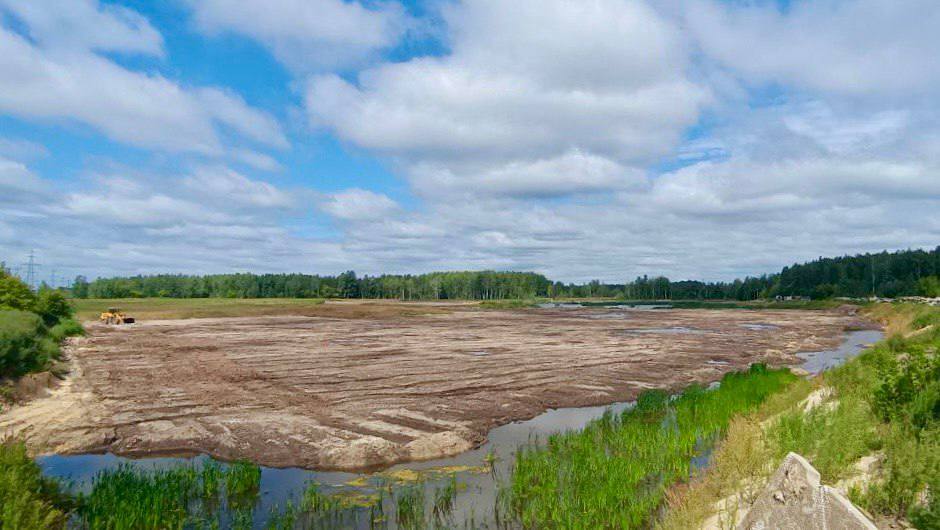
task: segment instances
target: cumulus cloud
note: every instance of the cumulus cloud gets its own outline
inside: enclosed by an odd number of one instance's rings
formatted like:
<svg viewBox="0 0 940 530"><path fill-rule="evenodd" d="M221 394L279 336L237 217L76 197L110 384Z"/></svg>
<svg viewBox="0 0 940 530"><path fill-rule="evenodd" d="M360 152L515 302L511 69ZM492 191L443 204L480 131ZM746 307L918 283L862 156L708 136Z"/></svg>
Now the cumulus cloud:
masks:
<svg viewBox="0 0 940 530"><path fill-rule="evenodd" d="M742 3L696 0L689 3L684 15L685 22L708 57L738 72L748 80L789 84L805 88L851 94L908 96L936 92L940 78L940 66L934 58L940 39L936 29L940 23L940 12L932 0L897 2L881 0L824 0L812 2L792 2L784 9L778 2L766 1Z"/></svg>
<svg viewBox="0 0 940 530"><path fill-rule="evenodd" d="M400 207L397 203L386 195L366 190L355 188L331 194L321 203L321 208L336 218L352 221L365 221L382 219L397 211Z"/></svg>
<svg viewBox="0 0 940 530"><path fill-rule="evenodd" d="M5 10L26 26L29 37L44 47L60 49L85 49L101 52L138 53L159 56L164 56L163 39L159 32L140 14L123 6L108 4L102 5L96 0L72 0L64 2L56 0L31 0L27 2L16 0L0 0L0 9Z"/></svg>
<svg viewBox="0 0 940 530"><path fill-rule="evenodd" d="M384 64L360 73L355 84L332 74L312 77L304 100L312 123L329 129L351 143L403 160L423 183L433 180L438 189L455 185L458 189L482 181L489 192L523 193L532 188L532 181L543 179L549 194L614 187L634 181L635 168L669 152L685 128L694 123L708 91L688 79L683 70L687 61L678 29L643 3L606 0L589 3L527 0L515 2L472 0L446 9L445 17L450 33L451 53L443 57L420 57L405 62ZM546 178L546 169L555 164L557 172ZM622 176L610 174L622 168Z"/></svg>
<svg viewBox="0 0 940 530"><path fill-rule="evenodd" d="M418 162L410 169L413 185L425 195L432 195L443 189L447 192L459 190L485 195L489 194L536 198L565 196L575 193L598 192L613 189L628 189L644 186L647 180L642 171L622 165L612 160L575 149L551 158L531 160L512 160L500 165L472 162L443 164Z"/></svg>
<svg viewBox="0 0 940 530"><path fill-rule="evenodd" d="M0 160L0 260L18 264L34 248L44 264L57 269L61 277L78 274L136 274L142 272L210 272L294 270L341 270L351 260L339 244L325 239L294 235L284 223L300 215L306 190L283 189L265 181L244 175L222 166L198 167L181 175L138 172L131 169L113 169L88 176L87 185L70 192L59 182L39 178L22 163Z"/></svg>
<svg viewBox="0 0 940 530"><path fill-rule="evenodd" d="M330 0L195 0L190 2L198 27L210 34L229 32L242 34L259 41L269 48L282 62L299 71L304 71L352 65L372 56L379 50L394 45L407 28L408 20L401 5L397 3L362 3L358 1Z"/></svg>
<svg viewBox="0 0 940 530"><path fill-rule="evenodd" d="M0 112L32 120L73 120L90 125L114 140L142 147L220 155L223 150L218 131L219 124L250 139L272 147L286 147L287 141L278 123L267 114L249 106L236 94L216 88L187 88L162 76L130 70L95 52L102 51L161 53L162 43L154 29L139 15L125 8L105 7L83 0L70 0L64 3L39 3L7 2L0 4L0 13L7 11L21 18L30 38L0 25ZM72 20L65 15L73 12L80 19Z"/></svg>
<svg viewBox="0 0 940 530"><path fill-rule="evenodd" d="M71 190L49 205L50 182L39 178L16 155L0 160L0 183L8 195L18 185L16 204L1 204L0 250L28 249L26 241L49 241L50 261L103 264L99 272L258 270L379 273L482 268L536 270L557 279L623 281L644 272L680 278L724 279L776 270L786 264L823 255L936 245L940 234L940 115L930 102L940 84L933 50L939 11L933 3L848 0L792 3L784 10L775 2L679 2L526 0L467 0L443 5L443 49L439 54L378 63L366 60L401 37L403 14L395 5L339 1L250 3L236 10L225 0L191 3L197 25L208 32L234 32L258 39L294 70L309 122L398 170L419 200L401 205L378 189L367 189L351 175L336 175L340 191L286 190L251 175L251 168L279 169L276 161L250 147L219 147L220 126L267 148L286 145L277 123L225 89L186 88L165 79L130 71L98 54L89 37L68 37L87 49L74 61L42 39L9 32L0 45L26 56L0 52L0 68L16 65L19 85L0 85L0 108L27 115L78 119L126 142L169 149L222 151L239 169L204 161L179 177L110 176L88 189ZM51 90L53 79L87 79L74 69L97 60L94 77L106 80L101 98L114 100L108 108L72 85ZM137 108L136 92L157 100L165 115L151 116ZM312 8L333 14L337 27L327 29ZM138 51L157 57L162 49L151 40ZM154 130L128 132L136 123L163 123ZM21 224L12 210L46 220ZM350 37L351 26L375 30ZM324 70L365 65L359 72ZM95 110L78 115L76 102ZM106 86L130 86L126 94ZM78 249L70 240L89 241Z"/></svg>
<svg viewBox="0 0 940 530"><path fill-rule="evenodd" d="M0 197L0 204L8 203L15 204L22 200L24 195L34 195L44 193L45 187L41 179L34 174L25 164L0 156L0 189L2 193Z"/></svg>
<svg viewBox="0 0 940 530"><path fill-rule="evenodd" d="M288 193L284 192L267 182L254 180L226 167L201 167L182 180L183 186L194 194L203 196L207 200L214 200L236 205L271 208L286 208L294 205L294 200Z"/></svg>

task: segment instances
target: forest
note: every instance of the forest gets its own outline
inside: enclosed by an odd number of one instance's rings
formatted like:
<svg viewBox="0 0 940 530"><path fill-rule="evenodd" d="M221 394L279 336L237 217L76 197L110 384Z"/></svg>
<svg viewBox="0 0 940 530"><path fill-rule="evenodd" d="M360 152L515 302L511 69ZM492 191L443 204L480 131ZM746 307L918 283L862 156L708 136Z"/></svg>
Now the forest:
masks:
<svg viewBox="0 0 940 530"><path fill-rule="evenodd" d="M819 259L786 267L777 273L725 282L707 282L692 280L673 281L663 276L643 276L621 284L602 283L596 280L581 284L553 282L543 275L531 272L465 271L404 275L357 276L353 270L334 276L302 274L277 274L155 275L96 279L90 282L79 275L72 287L72 297L81 298L171 297L176 298L358 298L420 300L490 300L546 298L579 298L610 297L632 300L747 300L794 296L821 299L836 297L853 297L940 296L940 246L932 250L906 250Z"/></svg>

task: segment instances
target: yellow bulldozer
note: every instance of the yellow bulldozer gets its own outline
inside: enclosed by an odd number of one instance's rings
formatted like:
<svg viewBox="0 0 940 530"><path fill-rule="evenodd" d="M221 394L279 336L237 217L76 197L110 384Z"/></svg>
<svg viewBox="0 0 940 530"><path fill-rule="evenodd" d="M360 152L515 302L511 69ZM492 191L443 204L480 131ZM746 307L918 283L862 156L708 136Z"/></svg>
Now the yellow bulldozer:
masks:
<svg viewBox="0 0 940 530"><path fill-rule="evenodd" d="M99 320L103 323L110 325L132 324L136 321L133 317L129 317L119 309L112 307L113 308L108 308L106 312L101 313Z"/></svg>

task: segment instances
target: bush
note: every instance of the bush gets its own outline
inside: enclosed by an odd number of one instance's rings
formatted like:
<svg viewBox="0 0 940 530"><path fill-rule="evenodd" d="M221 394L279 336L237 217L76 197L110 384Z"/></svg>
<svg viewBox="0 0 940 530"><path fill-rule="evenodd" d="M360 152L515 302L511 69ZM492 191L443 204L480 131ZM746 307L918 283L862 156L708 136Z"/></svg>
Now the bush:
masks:
<svg viewBox="0 0 940 530"><path fill-rule="evenodd" d="M36 298L32 311L40 315L47 326L52 326L62 320L69 319L72 315L74 311L66 299L60 292L49 289L42 289Z"/></svg>
<svg viewBox="0 0 940 530"><path fill-rule="evenodd" d="M62 320L57 324L48 330L48 334L51 339L57 342L60 342L66 338L72 336L84 335L85 331L79 322L70 318Z"/></svg>
<svg viewBox="0 0 940 530"><path fill-rule="evenodd" d="M884 420L890 420L892 416L905 412L906 406L917 398L921 397L929 385L940 379L940 358L935 354L928 354L921 345L909 344L904 355L895 357L892 362L885 362L879 368L879 376L882 382L874 392L873 405L876 412Z"/></svg>
<svg viewBox="0 0 940 530"><path fill-rule="evenodd" d="M0 269L0 309L15 309L25 311L30 311L33 309L36 299L35 295L24 282Z"/></svg>
<svg viewBox="0 0 940 530"><path fill-rule="evenodd" d="M18 310L0 311L0 376L19 376L32 371L47 369L51 358L57 356L58 350L57 346L45 336L45 329L42 319L36 314Z"/></svg>

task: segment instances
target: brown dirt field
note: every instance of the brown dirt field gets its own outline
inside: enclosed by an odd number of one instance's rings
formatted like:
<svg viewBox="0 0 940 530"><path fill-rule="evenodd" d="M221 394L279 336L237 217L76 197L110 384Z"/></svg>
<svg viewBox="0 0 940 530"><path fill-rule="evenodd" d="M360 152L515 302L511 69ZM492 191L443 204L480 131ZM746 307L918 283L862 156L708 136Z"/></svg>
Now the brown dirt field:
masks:
<svg viewBox="0 0 940 530"><path fill-rule="evenodd" d="M133 456L205 452L222 459L246 458L263 465L353 470L455 454L479 444L492 427L533 416L549 408L595 405L632 399L645 388L678 389L691 383L717 381L724 372L762 361L777 365L797 362L794 352L829 349L840 343L844 329L859 324L855 318L835 311L707 310L532 309L512 311L482 311L465 305L437 306L421 315L343 305L332 317L324 305L322 316L278 316L146 321L123 328L89 324L89 336L69 345L73 374L50 395L0 414L0 431L25 438L33 451L71 453L106 451ZM741 324L771 324L776 328L748 328Z"/></svg>

